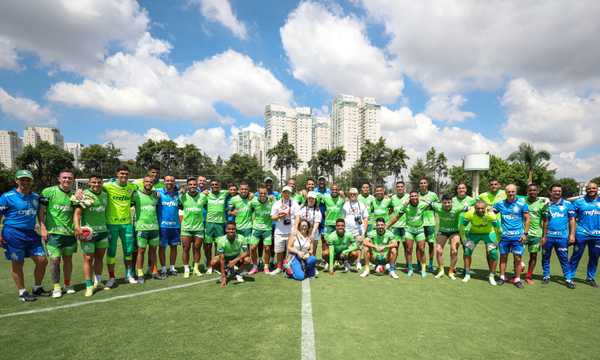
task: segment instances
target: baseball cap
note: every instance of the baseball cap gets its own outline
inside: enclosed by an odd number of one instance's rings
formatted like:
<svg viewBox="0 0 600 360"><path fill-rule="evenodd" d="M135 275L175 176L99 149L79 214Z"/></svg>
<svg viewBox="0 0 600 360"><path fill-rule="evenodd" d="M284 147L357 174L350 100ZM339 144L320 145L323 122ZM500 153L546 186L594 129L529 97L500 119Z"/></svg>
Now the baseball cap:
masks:
<svg viewBox="0 0 600 360"><path fill-rule="evenodd" d="M292 192L292 188L289 186L284 186L282 190L282 192L283 192L287 191L291 193Z"/></svg>
<svg viewBox="0 0 600 360"><path fill-rule="evenodd" d="M357 188L350 188L349 193L350 194L358 194L358 192Z"/></svg>
<svg viewBox="0 0 600 360"><path fill-rule="evenodd" d="M313 191L311 191L307 193L307 198L312 198L316 199L317 197L317 193Z"/></svg>
<svg viewBox="0 0 600 360"><path fill-rule="evenodd" d="M325 176L323 175L321 175L316 179L321 180L322 179L327 180Z"/></svg>
<svg viewBox="0 0 600 360"><path fill-rule="evenodd" d="M273 179L270 177L266 177L264 180L264 182L271 181L272 183Z"/></svg>
<svg viewBox="0 0 600 360"><path fill-rule="evenodd" d="M17 170L15 176L16 179L24 178L28 178L32 180L33 180L33 176L32 173L28 170Z"/></svg>

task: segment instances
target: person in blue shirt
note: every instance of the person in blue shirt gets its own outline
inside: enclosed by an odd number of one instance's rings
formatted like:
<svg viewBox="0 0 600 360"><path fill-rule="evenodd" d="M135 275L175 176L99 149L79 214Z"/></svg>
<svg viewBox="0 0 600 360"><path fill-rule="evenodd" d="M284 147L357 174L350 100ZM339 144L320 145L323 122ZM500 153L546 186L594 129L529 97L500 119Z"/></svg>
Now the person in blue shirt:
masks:
<svg viewBox="0 0 600 360"><path fill-rule="evenodd" d="M165 187L157 191L159 199L158 206L158 217L160 238L159 249L159 260L162 266L161 275L169 275L176 276L177 274L175 267L177 256L177 247L180 243L180 226L179 210L181 206L178 192L175 186L175 180L174 176L168 175L164 177ZM170 266L168 272L166 266L166 248L168 245L170 249Z"/></svg>
<svg viewBox="0 0 600 360"><path fill-rule="evenodd" d="M29 170L18 170L16 174L17 187L5 193L0 196L0 224L4 219L2 230L0 234L0 245L4 248L6 259L11 261L11 274L17 288L20 301L28 302L35 301L37 296L49 296L50 292L43 289L42 282L48 262L41 238L35 231L36 216L38 215L40 196L32 191L33 176ZM33 289L31 294L26 290L23 269L25 257L30 257L35 264Z"/></svg>
<svg viewBox="0 0 600 360"><path fill-rule="evenodd" d="M575 243L575 230L576 228L574 208L570 202L562 198L562 186L559 184L553 184L550 189L551 200L547 207L543 210L543 219L542 225L543 231L541 240L541 244L543 252L542 259L543 277L542 284L548 284L550 280L550 260L553 248L556 252L566 281L566 286L570 289L575 289L575 285L572 280L572 277L569 271L568 252L568 246Z"/></svg>
<svg viewBox="0 0 600 360"><path fill-rule="evenodd" d="M522 270L521 261L524 250L524 245L527 239L530 222L528 207L524 200L516 198L517 190L516 185L512 184L506 186L507 198L494 204L493 208L495 212L499 213L502 232L499 244L500 256L500 279L497 285L503 285L506 280L505 273L509 253L512 253L514 257L515 271L514 285L521 290L524 286L520 278L520 274Z"/></svg>
<svg viewBox="0 0 600 360"><path fill-rule="evenodd" d="M586 278L586 283L595 288L599 287L595 280L598 262L600 255L600 199L598 196L598 184L591 182L586 185L586 196L576 199L573 203L574 210L577 220L577 225L574 250L569 261L570 273L571 277L575 276L579 262L587 244L588 250L588 262Z"/></svg>

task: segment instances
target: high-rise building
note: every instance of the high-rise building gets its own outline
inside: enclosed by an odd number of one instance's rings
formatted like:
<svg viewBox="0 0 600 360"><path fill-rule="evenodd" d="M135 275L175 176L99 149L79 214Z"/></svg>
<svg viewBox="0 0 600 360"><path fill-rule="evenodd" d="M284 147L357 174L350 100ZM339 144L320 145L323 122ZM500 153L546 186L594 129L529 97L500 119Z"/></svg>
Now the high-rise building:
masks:
<svg viewBox="0 0 600 360"><path fill-rule="evenodd" d="M330 150L330 119L326 117L314 117L313 120L312 143L312 152L313 156L320 150L325 149Z"/></svg>
<svg viewBox="0 0 600 360"><path fill-rule="evenodd" d="M307 107L291 108L284 106L274 104L270 104L265 107L265 152L276 146L283 136L284 132L288 134L288 142L293 145L301 162L297 172L301 171L306 167L312 156L312 128L313 122L311 109ZM269 164L269 169L274 170L272 160ZM295 175L293 170L290 175Z"/></svg>
<svg viewBox="0 0 600 360"><path fill-rule="evenodd" d="M45 141L53 145L63 148L64 146L64 140L63 136L57 128L41 127L27 127L24 132L24 146L30 145L37 146L41 141Z"/></svg>
<svg viewBox="0 0 600 360"><path fill-rule="evenodd" d="M379 138L379 134L378 115L380 107L373 98L361 98L350 95L341 94L336 96L333 102L331 118L331 127L330 134L332 147L342 146L346 151L346 160L341 170L349 170L356 162L360 156L360 149L366 140L375 141Z"/></svg>
<svg viewBox="0 0 600 360"><path fill-rule="evenodd" d="M233 140L233 147L235 153L243 154L255 157L258 161L261 166L265 163L264 155L265 147L265 142L264 135L258 132L250 130L243 130L238 133Z"/></svg>
<svg viewBox="0 0 600 360"><path fill-rule="evenodd" d="M16 166L15 162L17 157L20 153L22 149L22 141L18 135L15 131L0 130L0 161L4 166L8 168L12 168Z"/></svg>
<svg viewBox="0 0 600 360"><path fill-rule="evenodd" d="M84 145L77 143L68 142L64 144L64 150L65 150L72 154L74 158L74 162L73 163L76 168L80 168L81 164L80 162L81 160L81 151L84 147Z"/></svg>

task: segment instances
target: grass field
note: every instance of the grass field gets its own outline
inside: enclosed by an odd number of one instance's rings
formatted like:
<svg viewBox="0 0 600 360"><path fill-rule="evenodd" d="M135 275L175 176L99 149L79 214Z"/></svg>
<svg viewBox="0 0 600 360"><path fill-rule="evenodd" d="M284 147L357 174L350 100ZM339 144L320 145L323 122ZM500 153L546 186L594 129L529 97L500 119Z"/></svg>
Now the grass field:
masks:
<svg viewBox="0 0 600 360"><path fill-rule="evenodd" d="M569 290L555 281L546 286L539 282L522 290L509 285L493 288L486 283L482 248L476 251L474 262L477 275L467 284L452 280L401 276L398 281L385 276L371 276L363 280L355 273L329 275L323 274L310 282L316 359L363 359L382 358L439 359L591 359L600 357L594 345L600 341L600 315L596 308L600 303L600 291L579 282L576 290ZM0 346L3 359L68 358L104 359L161 359L184 358L215 359L296 359L301 357L301 332L302 284L288 279L258 274L254 280L220 289L215 278L203 277L184 279L180 276L161 281L148 281L143 285L122 285L110 291L100 291L88 300L81 292L58 299L42 298L33 303L18 303L8 271L9 263L2 259L0 282ZM48 309L63 305L75 306L28 314L6 316L18 312ZM75 282L82 280L80 257L76 255ZM27 286L31 286L31 264L27 264ZM559 263L553 262L553 274L559 275ZM150 292L181 285L173 290ZM47 278L44 286L51 288Z"/></svg>

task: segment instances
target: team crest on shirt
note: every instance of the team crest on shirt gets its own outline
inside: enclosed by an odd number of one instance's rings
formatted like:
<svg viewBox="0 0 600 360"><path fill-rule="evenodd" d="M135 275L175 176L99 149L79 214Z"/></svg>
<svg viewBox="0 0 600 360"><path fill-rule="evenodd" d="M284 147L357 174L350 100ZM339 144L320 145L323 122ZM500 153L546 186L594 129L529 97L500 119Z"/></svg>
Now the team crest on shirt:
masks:
<svg viewBox="0 0 600 360"><path fill-rule="evenodd" d="M518 214L520 211L520 207L518 206L514 206L513 209L513 213Z"/></svg>

